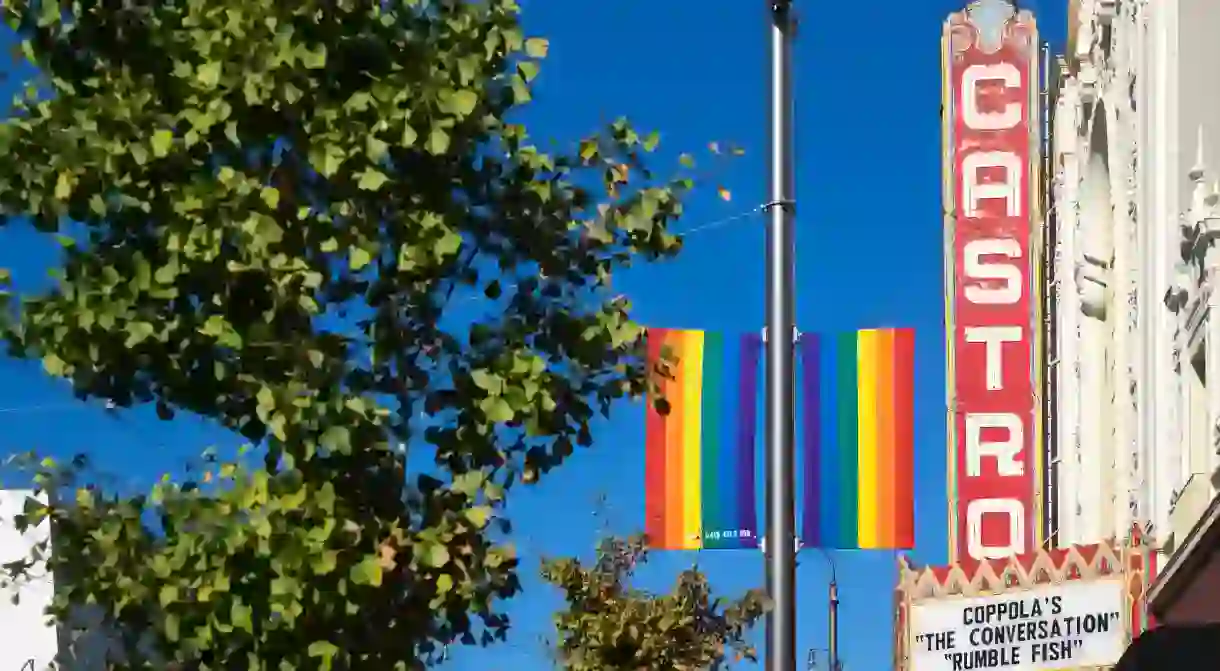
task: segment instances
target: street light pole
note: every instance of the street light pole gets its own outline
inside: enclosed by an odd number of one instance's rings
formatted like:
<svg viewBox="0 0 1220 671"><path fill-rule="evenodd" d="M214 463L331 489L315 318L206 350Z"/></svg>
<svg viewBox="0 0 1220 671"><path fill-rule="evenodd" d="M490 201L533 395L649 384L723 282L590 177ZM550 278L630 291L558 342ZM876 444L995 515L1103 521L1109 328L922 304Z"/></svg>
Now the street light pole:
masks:
<svg viewBox="0 0 1220 671"><path fill-rule="evenodd" d="M830 671L840 671L840 665L838 651L838 607L839 603L837 583L837 579L833 575L829 587L829 612L828 616L829 628L829 635L828 652Z"/></svg>
<svg viewBox="0 0 1220 671"><path fill-rule="evenodd" d="M792 148L793 128L793 100L791 78L793 27L792 0L768 0L771 19L771 142L770 197L766 207L768 214L767 256L766 433L767 464L766 543L766 588L772 607L767 619L767 671L797 671L795 587L796 549L794 479L795 398L794 219L795 204Z"/></svg>

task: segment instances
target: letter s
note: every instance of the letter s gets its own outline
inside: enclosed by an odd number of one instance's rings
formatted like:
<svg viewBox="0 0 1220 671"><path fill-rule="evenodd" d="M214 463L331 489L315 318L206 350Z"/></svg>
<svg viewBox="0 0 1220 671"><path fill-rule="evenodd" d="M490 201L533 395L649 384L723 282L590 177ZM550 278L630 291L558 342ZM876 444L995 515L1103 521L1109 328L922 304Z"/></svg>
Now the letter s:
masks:
<svg viewBox="0 0 1220 671"><path fill-rule="evenodd" d="M1022 255L1020 244L1014 239L986 239L968 242L964 249L964 264L966 277L973 280L1003 280L1004 286L995 288L983 287L976 284L967 285L964 290L965 298L974 304L1015 304L1021 300L1023 280L1022 270L1013 263L985 263L981 257L992 255L1004 256L1010 259L1020 259Z"/></svg>

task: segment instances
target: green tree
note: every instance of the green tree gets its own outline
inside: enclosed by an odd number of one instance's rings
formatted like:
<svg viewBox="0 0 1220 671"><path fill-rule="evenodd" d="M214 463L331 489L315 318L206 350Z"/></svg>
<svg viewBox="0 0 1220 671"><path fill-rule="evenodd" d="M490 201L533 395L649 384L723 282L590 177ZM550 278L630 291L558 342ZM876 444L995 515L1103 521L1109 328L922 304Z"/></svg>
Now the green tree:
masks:
<svg viewBox="0 0 1220 671"><path fill-rule="evenodd" d="M447 643L490 643L508 627L498 604L519 590L514 553L493 523L505 522L504 497L514 482L534 482L590 440L590 421L620 397L641 393L647 382L638 329L608 285L612 273L634 262L672 256L680 242L666 227L678 215L691 179L657 180L644 163L657 142L620 121L564 152L539 150L513 115L528 99L548 42L523 35L514 0L300 0L165 0L107 3L7 0L0 9L38 75L0 130L0 222L58 233L64 246L58 287L8 301L6 327L14 355L40 359L48 374L67 379L80 398L104 398L120 409L152 403L165 420L182 411L208 418L248 440L255 452L192 477L167 479L144 496L104 489L74 476L73 464L40 463L37 482L55 494L49 507L31 504L24 522L55 521L56 549L48 564L63 576L52 612L62 619L81 604L95 604L122 645L126 668L181 666L206 669L415 668L429 663ZM415 452L426 468L407 474L407 452Z"/></svg>
<svg viewBox="0 0 1220 671"><path fill-rule="evenodd" d="M586 567L578 559L544 560L542 572L544 579L564 592L565 608L556 615L558 661L561 667L570 671L638 671L642 669L672 669L680 671L698 671L724 668L727 662L737 659L755 660L755 652L746 639L750 629L765 613L767 603L764 593L754 589L730 603L714 596L707 579L696 567L682 572L670 594L654 594L633 588L630 583L636 567L647 561L648 551L644 537L626 539L608 538L599 545L595 562Z"/></svg>

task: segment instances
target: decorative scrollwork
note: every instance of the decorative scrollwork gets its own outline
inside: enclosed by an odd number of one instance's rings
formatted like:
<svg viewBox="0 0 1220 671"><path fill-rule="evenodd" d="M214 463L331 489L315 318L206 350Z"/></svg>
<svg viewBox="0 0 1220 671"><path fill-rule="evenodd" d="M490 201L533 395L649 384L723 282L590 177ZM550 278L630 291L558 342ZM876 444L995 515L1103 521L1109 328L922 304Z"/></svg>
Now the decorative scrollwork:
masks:
<svg viewBox="0 0 1220 671"><path fill-rule="evenodd" d="M975 29L959 14L955 14L950 17L948 28L948 38L950 50L954 60L959 59L975 44Z"/></svg>
<svg viewBox="0 0 1220 671"><path fill-rule="evenodd" d="M977 47L986 53L994 53L1000 50L1009 34L1009 26L1016 13L1015 7L1007 0L977 0L969 5L966 10L967 15L977 31Z"/></svg>
<svg viewBox="0 0 1220 671"><path fill-rule="evenodd" d="M1028 11L1018 11L1009 0L974 0L964 11L953 14L949 17L947 29L952 57L958 59L971 48L976 48L985 53L995 53L1008 45L1023 55L1029 54L1034 47L1034 16Z"/></svg>

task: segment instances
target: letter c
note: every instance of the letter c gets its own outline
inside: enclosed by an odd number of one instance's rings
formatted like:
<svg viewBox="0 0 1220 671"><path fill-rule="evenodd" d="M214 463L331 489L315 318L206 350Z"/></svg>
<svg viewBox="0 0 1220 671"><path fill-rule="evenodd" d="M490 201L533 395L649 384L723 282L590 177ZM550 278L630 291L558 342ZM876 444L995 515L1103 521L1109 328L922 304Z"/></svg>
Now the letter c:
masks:
<svg viewBox="0 0 1220 671"><path fill-rule="evenodd" d="M1018 88L1021 83L1021 72L1010 62L984 65L973 65L968 67L963 74L962 85L962 107L963 121L968 129L985 131L1004 130L1016 127L1022 120L1022 105L1016 102L1008 102L1001 112L984 112L978 108L978 92L979 84L985 81L997 81L1003 83L1006 88Z"/></svg>

